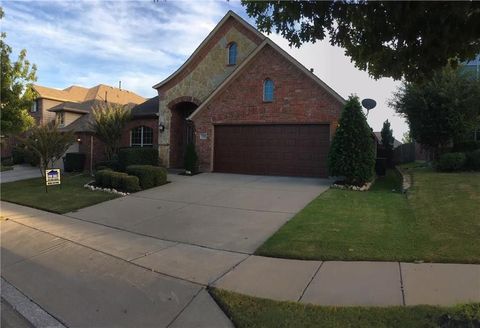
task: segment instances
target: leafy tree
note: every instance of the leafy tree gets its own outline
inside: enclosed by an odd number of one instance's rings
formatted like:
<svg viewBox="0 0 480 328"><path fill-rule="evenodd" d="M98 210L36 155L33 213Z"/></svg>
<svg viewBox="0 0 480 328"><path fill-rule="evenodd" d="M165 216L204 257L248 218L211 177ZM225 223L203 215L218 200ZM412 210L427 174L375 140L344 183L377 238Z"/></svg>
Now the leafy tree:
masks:
<svg viewBox="0 0 480 328"><path fill-rule="evenodd" d="M74 133L70 131L66 132L60 132L57 123L52 122L47 124L36 126L31 129L27 138L21 138L27 148L37 154L40 159L40 169L43 177L47 168L51 168L56 161L60 159L74 142Z"/></svg>
<svg viewBox="0 0 480 328"><path fill-rule="evenodd" d="M473 80L459 71L448 67L435 73L432 79L425 83L404 83L395 94L389 105L406 118L410 128L412 138L437 155L439 150L453 142L460 142L464 140L466 135L472 132L479 122L480 116L480 81Z"/></svg>
<svg viewBox="0 0 480 328"><path fill-rule="evenodd" d="M390 77L397 79L404 78L408 81L419 81L431 75L433 71L450 63L457 63L474 58L480 51L480 2L380 1L350 0L334 1L255 1L241 0L249 16L255 18L257 26L260 30L269 33L273 30L279 33L297 47L306 42L315 42L328 37L331 44L344 48L347 56L351 57L357 68L367 71L373 78Z"/></svg>
<svg viewBox="0 0 480 328"><path fill-rule="evenodd" d="M372 131L367 122L365 116L362 111L358 97L354 96L350 96L343 111L333 140L331 146L328 158L328 164L330 175L335 176L344 176L346 184L360 186L371 180L373 176L375 162L374 145L372 137Z"/></svg>
<svg viewBox="0 0 480 328"><path fill-rule="evenodd" d="M123 131L131 118L131 111L126 106L112 103L102 103L95 106L91 114L93 118L91 125L96 135L105 145L105 153L107 160L112 160L114 156L118 154Z"/></svg>
<svg viewBox="0 0 480 328"><path fill-rule="evenodd" d="M404 143L405 144L414 142L413 137L412 139L411 133L412 132L408 131L404 133L402 137L402 143Z"/></svg>
<svg viewBox="0 0 480 328"><path fill-rule="evenodd" d="M392 162L393 150L394 144L393 129L392 131L390 123L387 119L383 124L383 126L381 132L381 142L385 152L387 159L387 161L390 165Z"/></svg>
<svg viewBox="0 0 480 328"><path fill-rule="evenodd" d="M36 65L31 65L26 58L26 49L20 51L17 61L11 63L10 56L13 49L5 43L6 33L2 32L0 35L0 88L1 102L0 106L1 110L1 128L2 134L7 135L20 133L25 131L33 125L35 121L28 112L33 103L35 97L34 92L31 86L36 79ZM0 6L0 21L4 14Z"/></svg>

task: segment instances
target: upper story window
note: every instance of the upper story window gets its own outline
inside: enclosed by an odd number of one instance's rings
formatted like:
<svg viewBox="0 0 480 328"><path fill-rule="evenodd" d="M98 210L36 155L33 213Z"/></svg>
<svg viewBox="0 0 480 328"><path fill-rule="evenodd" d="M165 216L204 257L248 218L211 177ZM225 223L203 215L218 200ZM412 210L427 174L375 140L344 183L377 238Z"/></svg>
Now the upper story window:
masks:
<svg viewBox="0 0 480 328"><path fill-rule="evenodd" d="M263 101L266 102L272 102L274 98L274 82L270 79L266 79L265 81L264 79L263 97Z"/></svg>
<svg viewBox="0 0 480 328"><path fill-rule="evenodd" d="M61 111L62 112L57 112L57 123L63 126L65 123L65 112Z"/></svg>
<svg viewBox="0 0 480 328"><path fill-rule="evenodd" d="M228 47L228 65L236 65L237 55L237 44L234 42L232 42Z"/></svg>
<svg viewBox="0 0 480 328"><path fill-rule="evenodd" d="M151 147L153 144L153 129L145 126L140 126L131 130L131 136L130 145L133 147Z"/></svg>
<svg viewBox="0 0 480 328"><path fill-rule="evenodd" d="M37 105L38 107L36 99L32 104L31 108L31 112L37 112L38 110L38 109Z"/></svg>

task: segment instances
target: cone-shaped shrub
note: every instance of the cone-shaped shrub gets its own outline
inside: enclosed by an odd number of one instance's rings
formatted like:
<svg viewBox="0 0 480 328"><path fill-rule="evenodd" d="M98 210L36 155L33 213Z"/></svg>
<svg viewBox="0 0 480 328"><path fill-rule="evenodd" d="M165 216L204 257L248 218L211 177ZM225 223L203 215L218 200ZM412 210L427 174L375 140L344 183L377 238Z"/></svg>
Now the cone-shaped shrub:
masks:
<svg viewBox="0 0 480 328"><path fill-rule="evenodd" d="M372 135L372 131L367 122L360 105L358 97L354 96L350 96L344 108L329 152L328 161L329 172L331 176L341 176L345 177L345 184L360 186L373 179L375 161L374 146Z"/></svg>

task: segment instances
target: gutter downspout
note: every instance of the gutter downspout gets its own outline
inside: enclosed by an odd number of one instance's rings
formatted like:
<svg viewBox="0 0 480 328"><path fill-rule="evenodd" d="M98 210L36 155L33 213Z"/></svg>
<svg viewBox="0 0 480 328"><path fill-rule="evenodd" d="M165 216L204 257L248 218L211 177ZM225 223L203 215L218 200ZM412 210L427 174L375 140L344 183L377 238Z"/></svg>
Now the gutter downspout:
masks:
<svg viewBox="0 0 480 328"><path fill-rule="evenodd" d="M91 135L90 138L90 173L92 176L93 172L93 135Z"/></svg>

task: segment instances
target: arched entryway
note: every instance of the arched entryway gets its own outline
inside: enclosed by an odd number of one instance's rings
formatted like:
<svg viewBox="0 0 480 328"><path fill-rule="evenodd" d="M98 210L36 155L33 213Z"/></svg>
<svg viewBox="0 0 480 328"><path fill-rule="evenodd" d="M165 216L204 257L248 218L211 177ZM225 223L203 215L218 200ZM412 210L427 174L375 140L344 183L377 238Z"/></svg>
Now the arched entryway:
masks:
<svg viewBox="0 0 480 328"><path fill-rule="evenodd" d="M184 162L185 152L187 144L195 142L195 131L193 122L186 120L198 106L196 103L189 101L182 101L170 106L171 113L171 118L170 149L170 168L184 168Z"/></svg>

